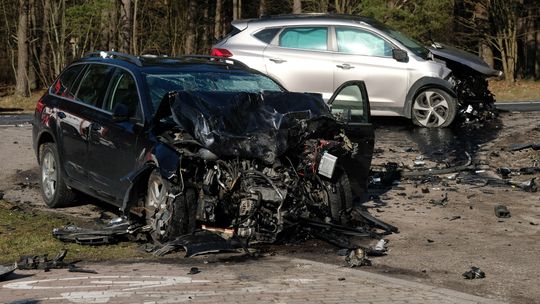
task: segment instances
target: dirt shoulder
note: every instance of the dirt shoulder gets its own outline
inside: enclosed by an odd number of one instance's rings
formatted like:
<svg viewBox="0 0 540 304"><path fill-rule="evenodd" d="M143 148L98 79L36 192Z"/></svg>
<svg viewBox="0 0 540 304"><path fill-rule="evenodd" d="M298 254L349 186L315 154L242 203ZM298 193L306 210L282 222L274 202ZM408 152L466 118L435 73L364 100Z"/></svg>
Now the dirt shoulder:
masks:
<svg viewBox="0 0 540 304"><path fill-rule="evenodd" d="M388 236L390 251L387 256L373 259L373 266L361 269L366 270L516 303L536 303L540 297L537 278L540 268L540 195L509 186L484 185L480 179L476 184L457 183L460 178L444 174L440 179L403 179L397 184L376 194L372 200L366 204L373 215L398 227L401 233ZM391 160L405 167L413 167L415 160L425 161L424 167L439 166L445 162L449 164L463 163L464 159L454 159L462 150L473 149L473 162L487 173L493 172L500 167L518 168L539 166L540 151L529 149L513 152L509 150L510 144L540 142L540 123L534 113L506 113L501 116L500 123L484 134L478 135L479 141L448 143L435 140L438 134L423 134L421 130L402 132L401 127L377 129L376 152L373 162L374 168L379 168ZM4 200L32 209L46 210L38 191L38 167L31 144L31 126L20 127L0 127L0 191L4 192ZM337 249L317 241L310 241L302 245L266 247L265 251L272 251L280 255L302 257L335 264L342 264L344 259L336 254ZM63 215L72 216L91 222L98 220L110 211L99 206L89 205L53 210ZM480 267L486 274L486 278L478 280L464 280L460 275L472 266ZM496 204L505 204L511 212L511 218L501 219L495 217L494 208ZM533 175L510 176L514 181L525 181L540 176L538 172ZM448 198L446 206L433 205L430 200L439 200L446 194ZM426 154L426 146L432 147L431 152Z"/></svg>

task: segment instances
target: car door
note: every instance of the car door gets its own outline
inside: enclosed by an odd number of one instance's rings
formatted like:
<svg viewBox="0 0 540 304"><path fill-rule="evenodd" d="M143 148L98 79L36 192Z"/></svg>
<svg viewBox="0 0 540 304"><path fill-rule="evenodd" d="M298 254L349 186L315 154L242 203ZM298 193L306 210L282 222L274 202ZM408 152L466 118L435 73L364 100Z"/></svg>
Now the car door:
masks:
<svg viewBox="0 0 540 304"><path fill-rule="evenodd" d="M130 72L122 68L115 68L108 86L107 94L102 105L102 110L96 114L90 127L88 161L89 181L93 188L103 197L119 206L129 185L128 181L122 178L135 169L136 158L141 153L137 148L139 136L143 130L143 121L139 94L135 79Z"/></svg>
<svg viewBox="0 0 540 304"><path fill-rule="evenodd" d="M333 71L332 54L328 50L329 42L328 27L324 26L305 26L301 27L285 27L264 50L264 58L267 74L276 80L288 90L295 92L314 92L323 94L323 97L326 101L332 95L333 89Z"/></svg>
<svg viewBox="0 0 540 304"><path fill-rule="evenodd" d="M393 109L401 112L406 98L408 83L408 66L406 62L398 62L392 55L393 45L377 33L364 29L352 27L334 27L334 33L335 41L333 57L334 61L334 88L336 89L346 82L353 80L363 80L369 91L372 110L384 111Z"/></svg>
<svg viewBox="0 0 540 304"><path fill-rule="evenodd" d="M71 139L63 143L63 148L71 154L67 159L69 164L70 158L74 164L68 167L74 167L78 174L85 176L80 180L81 184L77 188L94 195L94 189L89 181L89 148L90 130L94 122L96 117L102 110L100 108L107 89L109 79L112 74L114 67L102 64L88 64L82 75L78 85L73 95L74 102L72 102L73 110L66 108L62 121L64 137ZM65 135L70 132L76 134L72 136ZM75 151L73 147L78 147ZM78 135L77 139L75 135Z"/></svg>
<svg viewBox="0 0 540 304"><path fill-rule="evenodd" d="M346 127L346 134L350 140L358 144L358 154L344 166L347 170L352 188L354 194L360 198L364 199L367 192L367 187L371 163L374 147L374 129L371 122L370 107L370 103L365 83L362 81L350 81L341 85L332 96L328 102L331 108L332 113L336 119L344 123Z"/></svg>
<svg viewBox="0 0 540 304"><path fill-rule="evenodd" d="M80 75L84 74L85 65L79 64L70 67L64 71L51 87L49 92L52 100L51 107L51 116L55 118L57 122L57 148L62 161L62 167L69 181L83 183L86 181L86 173L84 169L86 161L87 145L87 135L81 127L84 120L81 116L80 112L82 107L78 102L75 102L75 92L78 86Z"/></svg>

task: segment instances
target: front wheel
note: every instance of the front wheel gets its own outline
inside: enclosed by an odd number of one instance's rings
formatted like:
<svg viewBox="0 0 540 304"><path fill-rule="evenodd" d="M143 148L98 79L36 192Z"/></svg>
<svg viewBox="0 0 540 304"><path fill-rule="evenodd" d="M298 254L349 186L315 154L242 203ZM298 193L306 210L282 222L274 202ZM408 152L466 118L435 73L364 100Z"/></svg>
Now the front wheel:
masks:
<svg viewBox="0 0 540 304"><path fill-rule="evenodd" d="M330 213L333 221L337 223L341 223L341 216L343 211L352 207L353 207L353 196L351 187L349 179L344 169L340 167L335 169L333 180L325 182L325 186L327 190L328 200L329 205L330 209Z"/></svg>
<svg viewBox="0 0 540 304"><path fill-rule="evenodd" d="M429 88L420 92L414 99L412 107L412 119L413 123L419 126L431 128L440 128L449 126L453 121L457 112L457 100L441 89Z"/></svg>
<svg viewBox="0 0 540 304"><path fill-rule="evenodd" d="M169 181L161 176L158 170L154 170L150 175L148 182L148 186L145 201L145 208L146 224L150 226L150 236L155 243L163 243L173 240L177 237L194 231L195 227L195 218L197 197L194 189L188 188L181 192L174 190L175 186Z"/></svg>

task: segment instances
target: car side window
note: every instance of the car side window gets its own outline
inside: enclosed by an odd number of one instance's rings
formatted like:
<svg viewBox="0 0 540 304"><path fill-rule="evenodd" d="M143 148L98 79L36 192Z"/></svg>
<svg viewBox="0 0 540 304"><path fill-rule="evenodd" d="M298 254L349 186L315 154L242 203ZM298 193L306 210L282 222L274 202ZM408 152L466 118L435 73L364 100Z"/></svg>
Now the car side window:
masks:
<svg viewBox="0 0 540 304"><path fill-rule="evenodd" d="M327 38L328 30L326 27L294 27L290 28L286 28L280 33L279 40L279 46L288 48L292 48L314 50L327 50L327 46L328 36Z"/></svg>
<svg viewBox="0 0 540 304"><path fill-rule="evenodd" d="M82 78L78 89L75 95L76 100L96 107L100 107L104 95L107 88L109 76L114 67L106 65L98 64L92 64L86 71Z"/></svg>
<svg viewBox="0 0 540 304"><path fill-rule="evenodd" d="M50 93L70 99L74 99L74 94L72 93L74 82L76 81L77 77L84 67L82 64L78 64L69 68L65 70L51 87Z"/></svg>
<svg viewBox="0 0 540 304"><path fill-rule="evenodd" d="M132 75L127 71L123 69L117 68L110 81L109 94L107 99L103 105L103 109L110 112L114 112L114 110L117 106L122 105L126 107L130 116L134 117L141 122L142 118L142 115L136 83Z"/></svg>
<svg viewBox="0 0 540 304"><path fill-rule="evenodd" d="M258 32L253 35L254 37L263 42L268 44L273 40L276 35L281 29L282 28L267 28L269 29L265 29Z"/></svg>
<svg viewBox="0 0 540 304"><path fill-rule="evenodd" d="M381 37L373 33L359 29L347 28L336 28L336 34L338 49L339 52L352 54L383 57L392 57L392 45Z"/></svg>
<svg viewBox="0 0 540 304"><path fill-rule="evenodd" d="M369 122L369 115L366 115L366 102L362 93L361 88L357 85L350 85L343 88L337 95L331 104L332 114L340 121L346 121L352 123L365 123Z"/></svg>

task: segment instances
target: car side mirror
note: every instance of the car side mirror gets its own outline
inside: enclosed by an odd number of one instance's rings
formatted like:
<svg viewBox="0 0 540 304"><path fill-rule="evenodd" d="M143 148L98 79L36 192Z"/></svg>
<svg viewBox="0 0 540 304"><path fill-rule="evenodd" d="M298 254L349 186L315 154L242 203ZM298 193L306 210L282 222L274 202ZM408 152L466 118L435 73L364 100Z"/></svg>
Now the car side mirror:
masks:
<svg viewBox="0 0 540 304"><path fill-rule="evenodd" d="M396 61L401 62L408 62L409 58L407 52L401 49L393 49L392 52L392 56Z"/></svg>
<svg viewBox="0 0 540 304"><path fill-rule="evenodd" d="M113 122L123 122L128 120L130 116L129 109L125 104L119 103L113 108L112 118Z"/></svg>

